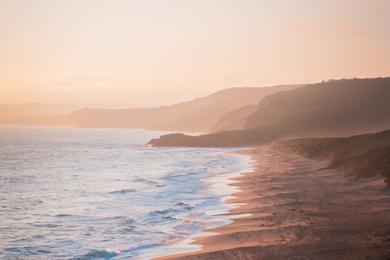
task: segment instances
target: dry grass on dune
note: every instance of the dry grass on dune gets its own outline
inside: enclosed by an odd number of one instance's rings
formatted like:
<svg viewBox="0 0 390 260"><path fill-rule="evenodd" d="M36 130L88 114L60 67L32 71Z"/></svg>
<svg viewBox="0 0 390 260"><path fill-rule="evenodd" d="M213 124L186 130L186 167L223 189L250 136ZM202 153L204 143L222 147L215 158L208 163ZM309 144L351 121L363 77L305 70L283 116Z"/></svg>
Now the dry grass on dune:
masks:
<svg viewBox="0 0 390 260"><path fill-rule="evenodd" d="M325 160L329 161L328 168L341 168L349 171L363 177L368 177L376 175L382 175L390 186L390 129L379 133L359 135L345 138L312 138L294 139L278 143L281 145L306 157L313 159Z"/></svg>

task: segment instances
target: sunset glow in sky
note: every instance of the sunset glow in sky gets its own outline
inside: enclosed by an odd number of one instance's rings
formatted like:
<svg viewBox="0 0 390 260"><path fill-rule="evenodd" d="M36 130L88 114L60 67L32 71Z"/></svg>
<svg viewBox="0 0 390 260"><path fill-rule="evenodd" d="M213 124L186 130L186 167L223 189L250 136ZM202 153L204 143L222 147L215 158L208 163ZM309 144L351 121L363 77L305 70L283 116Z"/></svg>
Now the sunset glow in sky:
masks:
<svg viewBox="0 0 390 260"><path fill-rule="evenodd" d="M0 103L27 102L70 102L123 103L140 106L160 105L189 99L228 87L241 86L262 86L291 83L308 83L334 78L371 77L390 76L390 1L382 0L191 0L0 0Z"/></svg>

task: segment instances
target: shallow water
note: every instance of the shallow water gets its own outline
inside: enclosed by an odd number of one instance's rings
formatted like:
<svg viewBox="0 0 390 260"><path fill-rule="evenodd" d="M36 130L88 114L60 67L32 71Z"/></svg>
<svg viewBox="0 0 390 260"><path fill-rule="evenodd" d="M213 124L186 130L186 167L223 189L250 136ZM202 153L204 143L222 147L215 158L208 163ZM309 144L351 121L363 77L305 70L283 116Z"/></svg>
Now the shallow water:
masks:
<svg viewBox="0 0 390 260"><path fill-rule="evenodd" d="M233 190L226 179L250 168L250 160L245 157L226 153L228 149L174 148L153 148L143 146L147 141L163 133L117 129L87 129L52 127L0 127L0 259L7 259L127 259L135 257L141 258L193 249L187 242L192 237L200 233L204 228L223 224L230 221L213 215L227 211L231 206L222 203Z"/></svg>

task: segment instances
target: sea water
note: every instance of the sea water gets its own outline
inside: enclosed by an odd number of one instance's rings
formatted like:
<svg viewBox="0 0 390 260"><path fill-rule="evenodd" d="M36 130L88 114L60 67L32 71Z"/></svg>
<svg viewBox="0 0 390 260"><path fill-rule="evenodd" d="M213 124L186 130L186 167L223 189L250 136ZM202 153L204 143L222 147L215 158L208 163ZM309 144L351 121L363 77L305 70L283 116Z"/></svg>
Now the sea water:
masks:
<svg viewBox="0 0 390 260"><path fill-rule="evenodd" d="M154 256L197 249L196 245L190 245L191 238L199 234L207 228L228 223L228 219L217 215L228 211L232 207L224 202L235 189L229 185L229 178L249 169L250 163L248 158L228 153L229 149L200 148L156 148L144 146L151 139L157 137L164 133L122 129L89 129L53 127L23 127L7 126L0 129L0 259L129 259L134 258L147 259Z"/></svg>

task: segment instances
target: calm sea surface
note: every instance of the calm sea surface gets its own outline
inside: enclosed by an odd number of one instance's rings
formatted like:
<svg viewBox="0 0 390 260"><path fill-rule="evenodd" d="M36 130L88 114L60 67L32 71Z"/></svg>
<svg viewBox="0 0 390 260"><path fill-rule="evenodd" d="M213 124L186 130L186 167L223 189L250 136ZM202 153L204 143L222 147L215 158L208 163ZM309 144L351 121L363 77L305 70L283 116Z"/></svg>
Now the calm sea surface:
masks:
<svg viewBox="0 0 390 260"><path fill-rule="evenodd" d="M0 259L124 259L135 258L146 259L152 256L195 249L196 246L188 244L192 236L199 234L206 228L228 223L229 220L213 215L226 212L231 206L222 203L234 189L228 184L228 178L250 169L250 160L245 157L225 153L230 149L172 148L153 148L143 146L148 141L162 134L158 132L112 129L87 129L52 127L10 127L0 127Z"/></svg>

